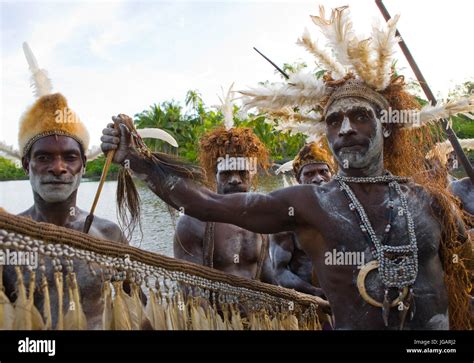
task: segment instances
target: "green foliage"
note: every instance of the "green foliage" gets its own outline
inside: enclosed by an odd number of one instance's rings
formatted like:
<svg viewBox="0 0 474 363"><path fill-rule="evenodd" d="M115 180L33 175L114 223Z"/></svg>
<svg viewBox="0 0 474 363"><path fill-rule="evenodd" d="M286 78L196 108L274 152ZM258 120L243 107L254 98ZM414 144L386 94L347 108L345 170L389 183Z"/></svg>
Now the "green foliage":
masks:
<svg viewBox="0 0 474 363"><path fill-rule="evenodd" d="M223 116L220 111L207 108L204 104L200 94L197 90L188 90L185 99L185 109L177 102L173 100L155 104L134 116L134 121L137 128L159 128L167 131L176 139L179 145L178 149L162 141L147 139L145 141L152 151L159 151L180 156L191 162L197 162L199 141L202 135L212 129L223 124ZM305 136L301 134L294 135L277 131L260 116L250 115L241 120L238 107L234 105L234 118L236 126L250 127L268 148L272 161L280 162L292 159L304 144ZM0 157L0 180L21 179L27 178L21 168L17 168L14 163L7 159ZM465 116L453 117L453 129L460 138L474 138L474 122ZM85 178L99 178L106 158L102 156L97 159L87 163ZM474 89L474 82L468 81L457 87L449 94L450 98L469 95ZM283 70L288 73L296 72L308 66L300 61L291 64L287 63L282 66ZM108 177L115 177L118 172L118 166L112 165ZM324 71L320 70L315 72L316 77L321 77ZM423 105L427 102L419 98Z"/></svg>
<svg viewBox="0 0 474 363"><path fill-rule="evenodd" d="M0 180L3 181L9 180L28 179L28 177L22 168L17 166L14 162L10 160L0 156Z"/></svg>
<svg viewBox="0 0 474 363"><path fill-rule="evenodd" d="M458 116L452 117L453 125L453 129L458 137L462 139L469 138L474 138L474 121L466 116L462 115ZM465 97L474 93L474 81L467 81L462 84L455 87L449 94L449 98L453 98Z"/></svg>
<svg viewBox="0 0 474 363"><path fill-rule="evenodd" d="M211 110L206 108L196 91L189 91L186 98L186 104L191 107L190 113L184 113L181 107L174 101L163 103L159 105L154 105L147 110L135 115L136 128L155 127L163 129L173 135L179 144L178 155L192 162L197 162L198 154L199 140L203 134L223 124L223 116L220 111ZM286 133L275 132L270 124L264 122L264 117L250 117L244 120L238 118L238 107L234 105L234 118L236 126L250 127L268 148L272 159L276 161L285 160L293 157L304 143L304 135L290 135ZM161 141L155 140L144 140L152 150L170 153L176 153L173 147Z"/></svg>
<svg viewBox="0 0 474 363"><path fill-rule="evenodd" d="M105 162L105 156L101 155L101 156L94 160L87 162L86 167L86 171L83 177L86 178L100 178ZM118 174L119 166L115 164L112 164L109 169L108 176L109 180L110 179L116 178L117 174Z"/></svg>

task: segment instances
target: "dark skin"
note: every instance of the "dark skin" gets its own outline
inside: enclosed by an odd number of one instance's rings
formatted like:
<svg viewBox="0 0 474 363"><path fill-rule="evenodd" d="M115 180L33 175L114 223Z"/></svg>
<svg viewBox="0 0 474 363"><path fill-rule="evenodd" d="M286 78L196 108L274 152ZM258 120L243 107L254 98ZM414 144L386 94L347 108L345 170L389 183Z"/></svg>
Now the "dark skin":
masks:
<svg viewBox="0 0 474 363"><path fill-rule="evenodd" d="M323 297L325 297L321 289L313 285L315 278L313 278L313 268L311 260L302 249L298 240L294 232L282 232L270 236L270 252L274 274L275 281L278 285L305 293ZM321 163L314 163L304 165L299 174L298 183L302 184L321 185L328 182L331 178L331 173L327 164Z"/></svg>
<svg viewBox="0 0 474 363"><path fill-rule="evenodd" d="M461 201L461 205L464 210L469 214L474 215L474 187L469 177L466 177L458 180L454 180L450 185L450 188L453 194Z"/></svg>
<svg viewBox="0 0 474 363"><path fill-rule="evenodd" d="M364 253L365 262L373 260L369 244L364 233L360 230L358 217L349 209L347 200L335 179L322 186L302 185L277 190L268 194L252 193L217 194L189 180L170 175L162 177L148 161L131 147L129 133L124 125L120 125L120 132L110 128L103 129L102 150L106 152L113 149L117 150L114 161L121 164L127 158L133 171L163 200L175 208L184 208L185 213L203 221L212 221L235 224L245 229L260 233L295 232L303 250L311 258L321 287L325 292L332 309L336 329L398 329L400 324L398 311L391 308L388 328L384 326L381 309L368 304L360 295L356 285L358 267L351 265L325 265L325 253L334 250L344 250ZM410 182L401 184L402 193L406 195L408 206L414 220L419 262L417 279L414 284L416 311L413 320L405 320L404 329L448 329L448 300L439 253L441 237L440 209L423 187ZM328 109L326 119L326 130L329 144L340 166L340 174L350 176L369 176L384 175L382 123L376 118L377 112L372 105L360 99L346 98L335 101ZM388 184L349 184L365 209L377 235L382 236L386 225L385 214L388 202ZM389 245L406 245L407 226L405 218L395 218L390 233ZM368 294L381 302L384 288L377 273L370 273L365 282ZM389 299L394 299L399 291L391 291ZM395 209L400 206L400 199L395 197Z"/></svg>
<svg viewBox="0 0 474 363"><path fill-rule="evenodd" d="M262 235L244 229L233 224L215 223L213 268L242 277L253 279L256 274L258 261L262 246ZM206 223L190 216L184 214L178 221L173 246L175 258L181 259L203 265L203 241L205 234ZM247 171L230 170L216 172L216 181L218 193L223 195L235 193L245 193L249 191L252 180L251 174ZM262 271L261 280L267 282L272 282L271 270L268 257L266 257Z"/></svg>
<svg viewBox="0 0 474 363"><path fill-rule="evenodd" d="M40 180L37 191L33 190L34 200L33 206L18 215L31 218L36 221L50 223L82 232L85 220L89 213L76 207L77 188L63 201L47 202L40 194L45 190L49 191L49 196L69 188L72 180L79 178L83 173L86 160L77 141L69 137L52 135L40 139L34 143L28 156L22 159L24 170L29 174L30 178ZM81 298L82 306L88 322L88 329L99 329L102 325L101 321L103 306L101 299L101 280L98 266L94 265L94 270L99 273L96 277L91 274L88 263L78 259L73 259L74 272L76 273ZM128 244L119 227L113 222L95 216L89 234L99 238L106 239L122 244ZM53 276L54 271L50 259L45 257L46 275L50 289L51 309L54 328L57 320L58 302ZM4 279L7 293L12 300L16 299L15 287L16 275L10 266L5 269ZM35 292L35 304L42 312L43 298L41 293ZM69 304L68 293L64 293L64 311L68 310ZM37 286L40 286L41 273L37 273ZM66 273L64 272L64 281L66 281Z"/></svg>

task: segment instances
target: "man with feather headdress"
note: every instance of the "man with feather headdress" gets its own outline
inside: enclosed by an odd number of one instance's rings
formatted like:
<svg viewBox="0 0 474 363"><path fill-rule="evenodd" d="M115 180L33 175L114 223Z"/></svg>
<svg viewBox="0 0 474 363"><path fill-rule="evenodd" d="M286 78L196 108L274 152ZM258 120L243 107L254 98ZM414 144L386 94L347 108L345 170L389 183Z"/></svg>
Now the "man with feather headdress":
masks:
<svg viewBox="0 0 474 363"><path fill-rule="evenodd" d="M311 260L301 247L294 232L284 232L270 235L270 253L275 283L281 286L294 289L298 291L318 296L325 296L319 287L316 276L313 272L313 268ZM294 159L280 167L277 171L277 173L293 170L297 183L302 184L322 185L330 181L335 168L333 159L326 147L322 142L315 142L313 141L303 146Z"/></svg>
<svg viewBox="0 0 474 363"><path fill-rule="evenodd" d="M45 70L39 68L37 61L27 43L23 43L23 49L32 73L32 81L37 99L21 116L18 138L20 150L18 152L0 142L0 149L13 157L21 160L24 170L28 174L33 193L34 203L29 209L19 214L39 222L49 223L82 232L88 213L76 206L76 196L87 161L99 156L100 149L89 150L89 135L85 126L74 111L70 108L66 99L61 93L52 93L52 85ZM12 266L6 266L3 276L6 294L12 299L16 299L15 305L20 316L25 304L31 304L33 311L37 312L36 307L42 308L42 315L32 313L37 319L21 319L17 316L17 321L33 322L33 326L13 325L12 329L96 329L102 327L102 316L103 304L101 293L101 278L90 273L94 266L74 257L72 271L60 271L60 264L55 265L51 259L47 259L41 268L43 273L36 275L37 286L41 286L41 293L35 293L33 301L22 301L24 286L19 271L15 272ZM95 217L89 231L90 235L122 244L129 244L118 225L106 219ZM170 142L169 137L162 136L163 130L143 136L163 139ZM69 294L63 294L67 284Z"/></svg>
<svg viewBox="0 0 474 363"><path fill-rule="evenodd" d="M320 28L334 52L334 57L314 43L306 32L299 43L315 55L329 72L321 80L310 74L292 74L288 81L279 85L265 86L241 92L248 107L256 107L270 115L286 108L290 124L296 120L305 120L314 134L326 135L329 146L338 164L338 174L323 186L301 185L281 189L268 194L248 193L218 194L198 185L189 179L164 174L159 166L152 166L130 144L130 136L125 127L120 127L120 135L109 128L104 129L102 151L117 150L113 162L120 163L127 159L132 170L138 174L159 197L172 206L199 220L234 224L257 233L295 232L302 247L313 262L321 286L330 302L336 329L471 329L474 321L470 311L469 280L460 252L466 240L466 233L450 195L438 180L428 177L424 160L425 154L437 140L429 126L436 127L439 119L463 112L474 112L474 97L421 108L414 97L405 90L403 77L394 77L391 67L394 48L398 40L395 34L398 17L394 17L384 28L375 27L371 39L360 38L353 31L346 6L333 10L328 20L322 7L319 16L312 16L313 22ZM325 253L332 250L363 255L363 264L326 263ZM409 118L397 123L381 122L390 111L405 111Z"/></svg>
<svg viewBox="0 0 474 363"><path fill-rule="evenodd" d="M88 213L76 205L77 192L85 169L87 157L96 157L99 152L88 151L89 135L85 126L68 104L66 98L60 93L52 93L52 86L45 70L39 68L36 60L28 44L24 43L23 48L32 73L33 85L37 99L23 114L20 123L18 139L20 148L18 153L13 153L19 157L31 183L35 203L19 215L38 221L76 230L81 232ZM42 286L42 292L35 294L34 305L41 310L42 318L34 320L33 329L92 329L101 327L102 306L101 295L101 278L91 275L88 264L78 259L74 259L74 273L56 270L50 258L44 262L43 272L36 275L37 286ZM117 224L102 218L96 217L90 231L90 235L124 244L128 244ZM6 293L13 299L14 295L20 312L22 303L17 289L22 289L20 281L12 266L7 266L3 274ZM78 291L77 300L62 291L67 285L71 291ZM13 329L27 329L26 326L14 326Z"/></svg>
<svg viewBox="0 0 474 363"><path fill-rule="evenodd" d="M271 282L270 269L268 257L268 235L255 233L231 224L205 222L188 215L184 215L179 218L174 239L174 257L203 265L243 277ZM208 132L201 137L199 155L200 163L205 172L208 185L222 195L227 195L235 193L247 193L256 182L257 168L266 169L268 164L268 153L265 146L250 128L236 127L233 118L232 85L222 102L221 110L224 115L224 125Z"/></svg>

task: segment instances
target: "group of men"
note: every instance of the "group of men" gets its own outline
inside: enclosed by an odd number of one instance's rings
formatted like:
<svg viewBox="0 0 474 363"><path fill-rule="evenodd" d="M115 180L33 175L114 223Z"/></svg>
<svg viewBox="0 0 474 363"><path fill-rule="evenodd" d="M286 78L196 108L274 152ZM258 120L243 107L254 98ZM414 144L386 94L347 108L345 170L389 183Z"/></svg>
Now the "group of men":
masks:
<svg viewBox="0 0 474 363"><path fill-rule="evenodd" d="M178 221L173 243L175 257L246 278L258 280L326 298L330 303L336 329L449 329L450 318L462 327L472 327L472 315L465 317L466 306L450 311L447 307L455 300L464 305L465 300L451 299L453 293L465 299L466 289L446 284L446 274L462 274L462 265L448 265L453 257L447 255L456 243L468 244L466 225L444 190L415 182L416 169L425 162L416 156L415 138L399 125L383 124L380 116L388 109L402 110L414 107L398 78L383 78L383 86L375 86L372 78L364 79L362 67L336 81L330 77L312 81L318 92L308 93L299 83L303 78L291 79L283 87L299 89L302 95L287 105L279 101L278 106L291 106L293 110L310 102L321 112L325 141L305 144L293 161L293 168L298 185L280 189L265 194L251 191L257 184L257 174L268 167L268 151L252 130L244 127L220 127L205 134L200 141L200 161L208 183L203 185L190 178L157 169L131 142L131 131L121 115L103 130L101 149L105 153L115 150L113 162L127 167L167 204L185 213ZM89 137L82 122L77 118L71 123L54 122L57 111L73 113L62 94L43 94L21 119L19 141L23 166L30 178L35 204L20 215L82 232L87 213L76 206L76 195L85 166ZM92 276L83 262L75 261L79 287L89 328L99 328L101 315L100 278ZM115 223L95 217L89 234L124 244L128 243ZM472 184L468 178L452 185L466 210L472 213ZM7 294L14 301L16 275L7 268L3 276ZM332 251L342 254L341 261L327 259ZM53 266L47 265L47 277L53 285ZM270 109L278 97L271 95L265 108ZM345 258L354 254L362 258L347 262ZM253 94L253 98L259 102L267 96ZM41 296L37 296L34 303L42 306ZM69 305L65 295L64 308ZM411 151L414 159L406 158ZM52 296L52 304L58 301Z"/></svg>
<svg viewBox="0 0 474 363"><path fill-rule="evenodd" d="M78 189L86 166L89 135L84 125L76 115L73 123L56 123L57 110L75 115L68 105L66 98L60 93L42 95L24 114L20 122L19 142L23 168L28 175L32 188L34 204L19 215L41 222L50 223L82 232L88 213L77 206L76 201ZM311 284L312 268L311 262L301 249L294 235L290 233L271 235L255 233L231 224L204 222L192 217L185 215L179 219L174 240L174 257L224 271L236 275L269 283L275 283L307 293L322 296L322 291ZM251 163L243 164L243 168L229 171L222 162L218 169L218 158L226 155L260 158L255 166L266 168L268 155L265 147L251 129L234 127L229 130L219 128L208 133L201 140L201 160L203 167L208 166L209 185L215 185L219 194L243 193L250 192L252 185L256 186L256 170L248 170ZM332 160L327 152L323 152L316 143L305 145L297 157L300 163L295 163L295 172L300 183L319 185L330 180ZM74 258L74 265L89 329L100 328L102 309L100 298L101 280L92 275L87 264ZM95 216L89 235L124 244L129 244L119 227L113 222ZM7 295L14 301L17 277L12 267L5 267L3 284ZM54 267L49 263L45 263L48 285L54 286ZM57 311L57 292L52 290L51 300L53 311ZM36 294L34 303L41 308L43 304L42 294ZM218 144L226 144L226 149L214 150ZM69 306L68 295L64 296L64 307ZM57 322L57 316L53 313L52 320L53 327Z"/></svg>

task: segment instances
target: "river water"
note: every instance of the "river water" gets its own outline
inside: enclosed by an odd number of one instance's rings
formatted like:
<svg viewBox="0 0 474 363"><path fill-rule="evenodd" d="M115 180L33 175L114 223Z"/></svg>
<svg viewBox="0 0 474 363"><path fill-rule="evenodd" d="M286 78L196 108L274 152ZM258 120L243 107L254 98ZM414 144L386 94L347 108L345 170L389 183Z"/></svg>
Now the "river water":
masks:
<svg viewBox="0 0 474 363"><path fill-rule="evenodd" d="M131 245L137 247L169 256L173 256L173 238L174 232L173 221L165 204L143 184L137 182L137 188L141 197L143 238L137 229L132 236ZM20 181L8 181L0 182L0 207L13 214L17 214L29 208L33 203L33 196L29 180ZM104 185L95 213L98 216L113 221L117 224L115 196L117 181L107 181ZM78 207L87 211L90 209L98 186L98 181L91 181L83 180L79 188L77 203ZM282 178L273 176L259 177L257 191L268 192L283 187Z"/></svg>

